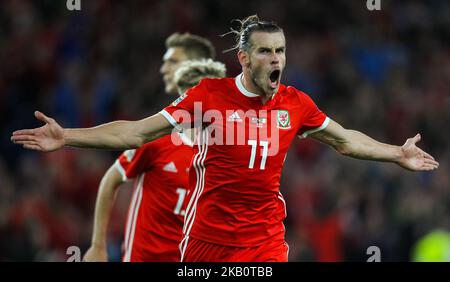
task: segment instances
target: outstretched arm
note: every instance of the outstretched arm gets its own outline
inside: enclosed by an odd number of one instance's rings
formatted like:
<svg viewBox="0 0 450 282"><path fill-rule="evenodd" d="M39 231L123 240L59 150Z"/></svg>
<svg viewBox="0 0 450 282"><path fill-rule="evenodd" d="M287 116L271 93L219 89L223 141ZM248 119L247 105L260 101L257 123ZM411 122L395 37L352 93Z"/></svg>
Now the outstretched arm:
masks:
<svg viewBox="0 0 450 282"><path fill-rule="evenodd" d="M437 169L439 164L433 157L419 148L415 145L421 138L419 133L415 137L407 139L403 146L399 146L391 145L379 142L358 131L346 129L331 119L328 125L325 129L309 135L313 138L331 146L341 154L355 158L369 160L392 162L396 163L406 169L413 171L425 171Z"/></svg>
<svg viewBox="0 0 450 282"><path fill-rule="evenodd" d="M19 130L14 132L11 139L14 143L23 145L24 148L42 151L53 151L65 146L88 148L117 149L126 149L137 148L148 142L170 133L173 127L160 113L141 120L135 121L117 121L104 124L92 128L72 129L64 129L53 119L46 116L42 113L37 111L35 113L35 117L46 124L40 128Z"/></svg>
<svg viewBox="0 0 450 282"><path fill-rule="evenodd" d="M108 261L107 246L107 230L112 208L114 204L117 193L117 189L123 182L122 176L114 164L109 169L103 177L100 184L97 196L95 208L94 224L91 245L84 256L83 261L90 262L104 262Z"/></svg>

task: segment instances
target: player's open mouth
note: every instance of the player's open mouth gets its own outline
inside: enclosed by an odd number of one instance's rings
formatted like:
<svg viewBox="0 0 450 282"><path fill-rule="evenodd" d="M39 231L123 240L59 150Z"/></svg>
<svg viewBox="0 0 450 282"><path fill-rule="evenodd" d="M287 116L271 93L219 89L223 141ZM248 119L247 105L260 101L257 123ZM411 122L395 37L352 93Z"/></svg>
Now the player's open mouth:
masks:
<svg viewBox="0 0 450 282"><path fill-rule="evenodd" d="M269 76L269 83L270 87L274 89L278 87L281 71L277 69L276 69L272 71Z"/></svg>

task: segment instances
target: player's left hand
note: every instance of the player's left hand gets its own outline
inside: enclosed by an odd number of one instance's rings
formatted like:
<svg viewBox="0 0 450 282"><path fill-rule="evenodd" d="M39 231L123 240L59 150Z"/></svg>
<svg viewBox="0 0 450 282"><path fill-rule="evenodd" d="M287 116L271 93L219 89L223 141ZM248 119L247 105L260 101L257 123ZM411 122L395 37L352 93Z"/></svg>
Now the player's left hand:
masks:
<svg viewBox="0 0 450 282"><path fill-rule="evenodd" d="M415 137L407 139L405 143L401 148L403 155L397 163L404 168L413 171L429 171L437 169L439 167L439 163L429 154L425 152L415 145L416 143L422 139L419 133Z"/></svg>
<svg viewBox="0 0 450 282"><path fill-rule="evenodd" d="M65 142L64 137L64 129L53 119L49 117L38 111L35 112L35 117L39 120L45 123L45 125L41 127L32 129L26 129L15 131L11 137L11 140L16 144L21 144L24 148L29 149L47 152L53 151L63 147Z"/></svg>

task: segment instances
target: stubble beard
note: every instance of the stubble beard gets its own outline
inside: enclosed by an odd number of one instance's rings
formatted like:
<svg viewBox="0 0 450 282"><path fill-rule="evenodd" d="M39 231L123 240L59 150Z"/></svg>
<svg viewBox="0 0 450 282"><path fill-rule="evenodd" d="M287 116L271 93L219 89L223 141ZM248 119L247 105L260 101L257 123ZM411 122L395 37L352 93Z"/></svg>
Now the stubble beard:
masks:
<svg viewBox="0 0 450 282"><path fill-rule="evenodd" d="M264 87L258 82L254 71L252 68L252 63L250 62L249 66L250 74L251 78L250 76L252 82L259 91L261 93L260 96L269 97L273 95L274 93L269 92L271 91L266 91Z"/></svg>

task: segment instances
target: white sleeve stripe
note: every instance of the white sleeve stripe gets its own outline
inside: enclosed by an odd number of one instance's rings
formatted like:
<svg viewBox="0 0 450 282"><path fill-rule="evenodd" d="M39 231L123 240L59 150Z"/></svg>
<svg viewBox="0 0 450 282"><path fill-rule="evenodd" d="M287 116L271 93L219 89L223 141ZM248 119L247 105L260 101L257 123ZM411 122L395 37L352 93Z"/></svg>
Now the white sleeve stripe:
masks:
<svg viewBox="0 0 450 282"><path fill-rule="evenodd" d="M122 181L125 182L128 180L128 176L127 178L126 173L124 169L120 163L121 162L117 159L114 164L114 167L118 170L122 177Z"/></svg>
<svg viewBox="0 0 450 282"><path fill-rule="evenodd" d="M320 131L324 129L328 126L330 120L327 116L326 118L320 127L315 128L307 131L302 134L301 136L302 138L306 138L309 135L316 132Z"/></svg>
<svg viewBox="0 0 450 282"><path fill-rule="evenodd" d="M163 115L176 130L176 131L181 132L182 132L182 128L181 127L175 120L167 111L163 109L159 113Z"/></svg>

